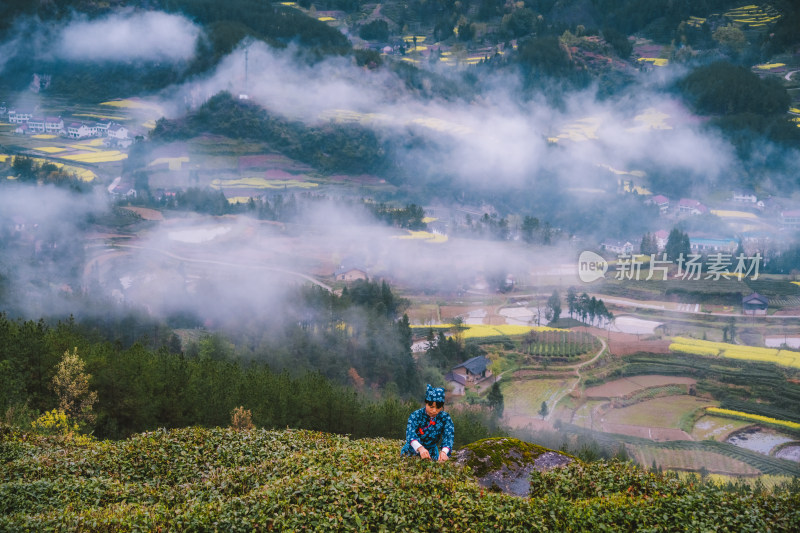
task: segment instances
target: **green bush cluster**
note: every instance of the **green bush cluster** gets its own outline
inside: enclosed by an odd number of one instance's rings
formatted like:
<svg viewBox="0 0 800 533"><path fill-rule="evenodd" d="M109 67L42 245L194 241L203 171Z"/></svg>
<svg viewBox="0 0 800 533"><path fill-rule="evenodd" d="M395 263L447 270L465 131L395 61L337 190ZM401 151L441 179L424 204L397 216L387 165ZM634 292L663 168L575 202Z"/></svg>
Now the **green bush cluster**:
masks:
<svg viewBox="0 0 800 533"><path fill-rule="evenodd" d="M487 491L478 486L469 471L450 463L441 464L399 457L400 441L383 439L350 440L346 437L311 431L238 430L190 428L138 434L125 441L81 444L3 429L0 433L0 530L18 531L63 530L101 531L116 530L209 530L232 531L272 530L445 531L792 531L800 528L800 498L797 491L783 490L771 494L741 486L734 490L648 473L624 463L578 464L532 476L533 498L521 498Z"/></svg>

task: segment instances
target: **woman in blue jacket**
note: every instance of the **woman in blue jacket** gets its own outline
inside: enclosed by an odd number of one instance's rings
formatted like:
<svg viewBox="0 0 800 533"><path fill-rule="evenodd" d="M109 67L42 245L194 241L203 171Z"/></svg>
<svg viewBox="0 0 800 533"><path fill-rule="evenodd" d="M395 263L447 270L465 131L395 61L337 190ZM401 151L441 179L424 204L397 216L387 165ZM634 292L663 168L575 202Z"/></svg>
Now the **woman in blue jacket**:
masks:
<svg viewBox="0 0 800 533"><path fill-rule="evenodd" d="M410 456L418 456L424 459L437 460L443 462L448 460L452 451L454 436L454 424L449 414L443 411L445 396L445 388L434 388L427 384L425 402L425 406L413 412L409 417L406 430L406 442L401 451L402 454Z"/></svg>

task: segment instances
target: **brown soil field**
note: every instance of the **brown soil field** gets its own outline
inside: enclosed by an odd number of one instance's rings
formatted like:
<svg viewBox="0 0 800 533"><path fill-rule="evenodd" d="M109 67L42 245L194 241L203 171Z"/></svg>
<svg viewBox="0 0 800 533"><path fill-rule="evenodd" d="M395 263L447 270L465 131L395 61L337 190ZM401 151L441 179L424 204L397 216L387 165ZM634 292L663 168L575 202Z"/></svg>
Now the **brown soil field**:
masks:
<svg viewBox="0 0 800 533"><path fill-rule="evenodd" d="M512 416L504 416L503 421L507 426L513 429L529 428L535 431L542 430L546 430L553 431L553 426L550 421L544 420L537 416L519 415L514 415Z"/></svg>
<svg viewBox="0 0 800 533"><path fill-rule="evenodd" d="M658 427L677 428L682 416L698 408L707 406L711 403L708 399L685 395L676 395L665 397L655 398L637 403L623 408L611 409L603 415L603 423L644 426L642 427ZM687 434L686 440L692 440Z"/></svg>
<svg viewBox="0 0 800 533"><path fill-rule="evenodd" d="M677 384L696 384L696 380L692 378L675 376L649 375L643 375L628 378L624 378L606 383L598 386L587 388L584 392L584 396L588 398L610 398L623 397L634 392L652 387L656 387Z"/></svg>
<svg viewBox="0 0 800 533"><path fill-rule="evenodd" d="M616 423L602 422L602 429L604 432L621 434L649 439L655 441L688 440L693 440L691 436L682 430L671 428L649 427Z"/></svg>
<svg viewBox="0 0 800 533"><path fill-rule="evenodd" d="M164 220L162 213L156 210L147 208L139 207L125 207L123 208L136 213L140 216L145 220L158 221Z"/></svg>
<svg viewBox="0 0 800 533"><path fill-rule="evenodd" d="M645 340L646 335L640 335L617 332L608 332L602 329L591 327L579 327L572 330L575 331L585 331L607 340L610 352L615 355L628 355L639 352L662 353L669 353L669 349L670 341L662 339L652 340Z"/></svg>
<svg viewBox="0 0 800 533"><path fill-rule="evenodd" d="M439 310L442 318L442 320L448 320L454 317L459 316L465 317L472 311L482 310L486 310L486 306L440 306Z"/></svg>

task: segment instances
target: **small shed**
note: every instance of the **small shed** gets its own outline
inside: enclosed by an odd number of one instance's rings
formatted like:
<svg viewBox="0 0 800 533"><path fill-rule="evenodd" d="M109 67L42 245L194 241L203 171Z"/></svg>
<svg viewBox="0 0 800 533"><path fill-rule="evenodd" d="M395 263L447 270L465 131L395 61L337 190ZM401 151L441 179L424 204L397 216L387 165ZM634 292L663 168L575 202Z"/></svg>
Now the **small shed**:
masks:
<svg viewBox="0 0 800 533"><path fill-rule="evenodd" d="M334 272L334 276L337 281L343 281L368 280L368 275L366 270L362 268L356 267L342 267Z"/></svg>
<svg viewBox="0 0 800 533"><path fill-rule="evenodd" d="M755 292L742 298L742 311L744 315L758 316L762 316L766 315L768 306L768 300L769 299Z"/></svg>

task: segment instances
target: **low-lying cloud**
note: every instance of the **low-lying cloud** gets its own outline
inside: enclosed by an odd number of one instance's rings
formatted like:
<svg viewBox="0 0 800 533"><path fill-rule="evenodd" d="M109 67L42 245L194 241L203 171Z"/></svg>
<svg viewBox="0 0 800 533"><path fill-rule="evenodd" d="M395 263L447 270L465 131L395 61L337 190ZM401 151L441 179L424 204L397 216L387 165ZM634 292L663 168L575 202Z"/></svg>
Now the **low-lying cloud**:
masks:
<svg viewBox="0 0 800 533"><path fill-rule="evenodd" d="M297 61L295 49L277 50L259 42L247 45L247 60L243 47L223 60L214 74L204 80L176 89L177 94L193 94L195 106L222 89L247 96L269 110L311 123L329 121L356 122L390 135L407 130L430 142L419 143L408 151L396 150L398 157L414 163L413 168L438 175L447 174L466 186L527 186L544 174L572 187L598 186L598 167L610 167L623 173L638 170L645 166L668 173L688 173L712 182L738 164L729 143L706 129L666 88L669 79L641 74L642 78L613 98L599 99L593 88L564 95L565 106L556 109L542 97L521 98L515 90L521 83L509 74L484 85L492 88L473 101L416 98L400 78L386 69L372 71L358 67L348 58L327 59L313 65ZM411 179L426 179L423 171Z"/></svg>
<svg viewBox="0 0 800 533"><path fill-rule="evenodd" d="M57 32L54 53L58 58L75 61L121 61L134 60L157 61L165 60L173 62L191 59L194 54L197 40L201 33L200 27L182 16L152 11L124 11L96 20L91 20L78 16Z"/></svg>
<svg viewBox="0 0 800 533"><path fill-rule="evenodd" d="M61 23L43 22L35 18L24 17L14 21L14 26L7 36L6 41L0 44L0 74L12 59L23 59L27 62L50 61L124 63L134 61L174 63L191 60L195 55L198 39L202 38L202 29L186 17L155 11L121 10L100 18L91 19L81 14L75 14Z"/></svg>

